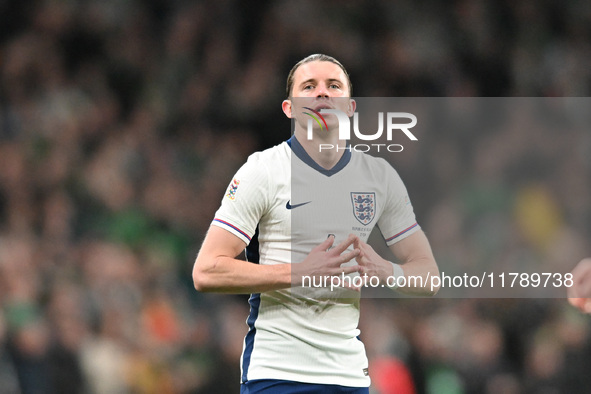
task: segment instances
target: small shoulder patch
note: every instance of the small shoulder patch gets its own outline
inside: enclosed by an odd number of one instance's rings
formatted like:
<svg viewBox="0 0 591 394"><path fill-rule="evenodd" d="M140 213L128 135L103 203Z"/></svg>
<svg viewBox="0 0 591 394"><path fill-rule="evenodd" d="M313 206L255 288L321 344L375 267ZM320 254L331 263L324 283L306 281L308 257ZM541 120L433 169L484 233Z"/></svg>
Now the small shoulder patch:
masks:
<svg viewBox="0 0 591 394"><path fill-rule="evenodd" d="M229 185L227 194L226 195L230 200L234 201L236 197L237 190L240 183L240 180L234 178L230 185Z"/></svg>

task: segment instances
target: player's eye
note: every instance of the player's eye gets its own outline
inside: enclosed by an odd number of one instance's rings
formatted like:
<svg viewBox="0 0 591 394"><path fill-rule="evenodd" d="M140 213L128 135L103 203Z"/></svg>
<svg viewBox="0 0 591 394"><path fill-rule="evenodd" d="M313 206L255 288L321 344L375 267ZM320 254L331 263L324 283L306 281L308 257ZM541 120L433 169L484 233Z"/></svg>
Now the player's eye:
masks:
<svg viewBox="0 0 591 394"><path fill-rule="evenodd" d="M331 83L330 88L335 89L340 89L340 85L336 84L332 84Z"/></svg>
<svg viewBox="0 0 591 394"><path fill-rule="evenodd" d="M305 85L303 88L303 90L309 90L313 88L313 85Z"/></svg>

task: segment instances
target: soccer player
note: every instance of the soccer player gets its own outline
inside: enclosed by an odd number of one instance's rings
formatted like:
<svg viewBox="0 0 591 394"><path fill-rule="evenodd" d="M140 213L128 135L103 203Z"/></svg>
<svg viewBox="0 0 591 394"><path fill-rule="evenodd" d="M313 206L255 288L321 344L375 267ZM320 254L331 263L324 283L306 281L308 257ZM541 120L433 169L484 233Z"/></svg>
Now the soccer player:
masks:
<svg viewBox="0 0 591 394"><path fill-rule="evenodd" d="M572 271L573 277L573 286L567 289L567 293L570 303L584 313L591 313L591 258L587 258L580 261Z"/></svg>
<svg viewBox="0 0 591 394"><path fill-rule="evenodd" d="M351 97L351 82L345 68L334 58L319 53L306 57L293 67L287 78L287 99L282 102L283 113L295 123L294 134L289 140L265 151L254 153L238 171L229 186L196 259L193 274L195 288L200 291L230 293L250 293L250 313L247 320L249 329L244 342L241 360L241 393L368 393L370 382L367 357L358 331L360 288L349 284L334 288L310 286L311 279L329 279L328 286L336 278L366 275L389 285L406 294L430 295L437 291L425 283L404 284L399 278L412 275L424 278L440 274L428 241L417 223L405 187L395 170L384 160L346 149L318 150L320 142L345 147L346 141L339 141L335 126L336 116L325 116L325 128L314 125L312 139L307 132L308 116L302 112L318 112L322 109L340 109L350 115L354 112L355 102ZM375 224L379 228L387 244L400 264L395 264L380 257L366 241ZM246 246L247 262L236 258Z"/></svg>

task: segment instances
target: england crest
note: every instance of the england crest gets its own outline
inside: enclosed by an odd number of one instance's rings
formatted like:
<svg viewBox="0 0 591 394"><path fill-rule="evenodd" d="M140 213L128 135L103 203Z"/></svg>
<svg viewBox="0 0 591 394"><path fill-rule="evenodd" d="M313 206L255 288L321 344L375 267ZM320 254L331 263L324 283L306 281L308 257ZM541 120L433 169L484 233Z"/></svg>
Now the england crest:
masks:
<svg viewBox="0 0 591 394"><path fill-rule="evenodd" d="M375 192L360 193L356 193L352 192L351 196L353 208L353 212L357 220L364 225L368 225L374 218L375 214Z"/></svg>

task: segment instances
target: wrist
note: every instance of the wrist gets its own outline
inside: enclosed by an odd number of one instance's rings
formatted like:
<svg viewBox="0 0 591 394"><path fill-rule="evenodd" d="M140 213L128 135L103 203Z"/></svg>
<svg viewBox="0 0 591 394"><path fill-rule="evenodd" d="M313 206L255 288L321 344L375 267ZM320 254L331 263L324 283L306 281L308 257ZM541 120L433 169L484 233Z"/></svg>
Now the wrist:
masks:
<svg viewBox="0 0 591 394"><path fill-rule="evenodd" d="M400 283L400 277L404 277L405 276L403 268L398 264L389 261L392 267L392 275L387 281L387 285L389 288L394 290L398 288L398 284Z"/></svg>

